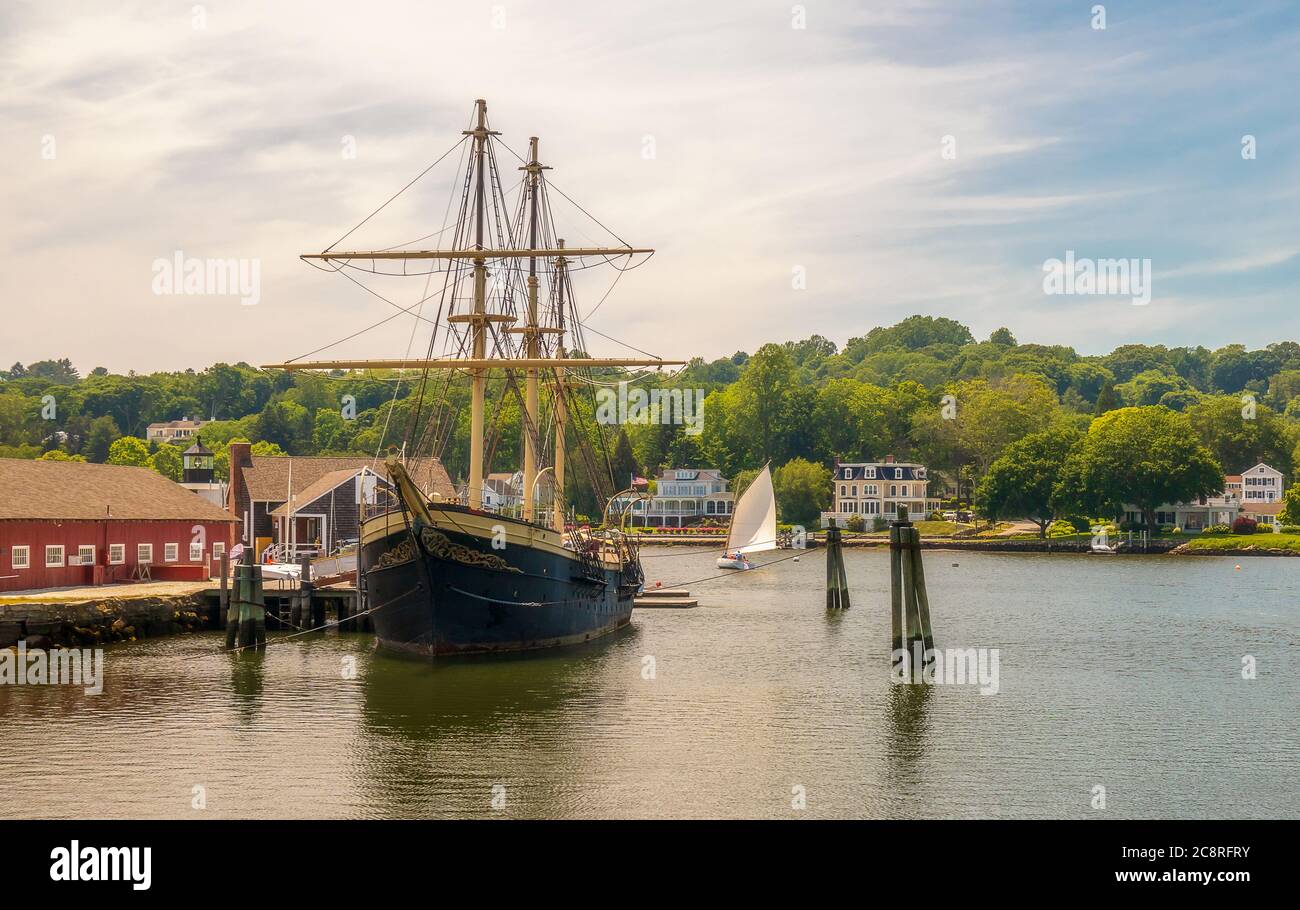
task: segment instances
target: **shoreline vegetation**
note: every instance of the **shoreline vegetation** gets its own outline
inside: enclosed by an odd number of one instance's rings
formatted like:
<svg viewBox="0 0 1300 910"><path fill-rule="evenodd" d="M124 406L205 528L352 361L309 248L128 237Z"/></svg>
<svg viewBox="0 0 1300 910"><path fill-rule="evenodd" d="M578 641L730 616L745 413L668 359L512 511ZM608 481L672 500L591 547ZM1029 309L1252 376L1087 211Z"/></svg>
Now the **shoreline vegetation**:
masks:
<svg viewBox="0 0 1300 910"><path fill-rule="evenodd" d="M605 501L636 477L654 477L661 469L716 467L738 494L763 464L771 464L780 521L812 527L832 503L832 464L892 456L927 466L932 500L991 519L1031 519L1055 540L1053 522L1079 530L1135 512L1113 530L1173 531L1157 519L1162 506L1219 494L1228 476L1264 462L1292 481L1281 524L1300 524L1300 486L1293 482L1300 459L1300 342L1278 341L1261 348L1126 344L1106 354L1085 355L1066 345L1021 344L1006 327L978 341L967 326L945 317L915 315L837 344L819 334L709 361L697 357L677 374L636 378L637 389L691 390L703 398L691 420L637 418L611 424L599 418L594 387L628 380L626 374L605 368L590 371L592 395L575 397L568 432L593 457L572 462L566 486L578 521L601 520ZM394 444L390 430L425 423L434 428L408 455L438 455L457 484L468 475L468 379L457 376L426 386L415 372L372 370L291 373L223 362L198 370L119 375L97 366L84 376L66 357L0 369L0 457L66 459L144 466L178 481L181 470L181 448L146 440L148 425L188 416L209 420L199 432L220 480L228 477L230 443L250 441L255 455L359 455L378 458ZM524 434L518 401L493 386L503 405L492 414L490 472L514 471L521 460ZM1222 546L1233 551L1266 546L1254 541Z"/></svg>
<svg viewBox="0 0 1300 910"><path fill-rule="evenodd" d="M1253 535L1211 534L1158 535L1152 538L1144 550L1135 544L1133 549L1119 555L1254 556L1300 556L1300 534L1281 534L1262 533ZM1007 553L1090 553L1092 535L1041 538L1036 535L971 536L959 537L939 535L926 535L924 531L920 542L923 549ZM715 534L634 534L642 546L690 546L720 548L722 542ZM888 532L860 534L843 533L842 544L850 548L888 548ZM812 531L808 549L821 548L825 536ZM1115 539L1128 539L1124 534Z"/></svg>

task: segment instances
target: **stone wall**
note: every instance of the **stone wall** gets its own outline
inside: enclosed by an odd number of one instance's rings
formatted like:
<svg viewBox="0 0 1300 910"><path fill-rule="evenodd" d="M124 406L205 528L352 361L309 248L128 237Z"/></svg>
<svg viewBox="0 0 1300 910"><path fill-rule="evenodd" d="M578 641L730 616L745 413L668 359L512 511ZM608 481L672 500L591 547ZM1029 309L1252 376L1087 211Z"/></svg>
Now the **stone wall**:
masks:
<svg viewBox="0 0 1300 910"><path fill-rule="evenodd" d="M209 621L208 607L200 594L170 596L149 596L127 599L116 598L95 602L55 603L37 602L0 605L0 647L13 647L19 640L26 639L29 647L86 646L203 629Z"/></svg>

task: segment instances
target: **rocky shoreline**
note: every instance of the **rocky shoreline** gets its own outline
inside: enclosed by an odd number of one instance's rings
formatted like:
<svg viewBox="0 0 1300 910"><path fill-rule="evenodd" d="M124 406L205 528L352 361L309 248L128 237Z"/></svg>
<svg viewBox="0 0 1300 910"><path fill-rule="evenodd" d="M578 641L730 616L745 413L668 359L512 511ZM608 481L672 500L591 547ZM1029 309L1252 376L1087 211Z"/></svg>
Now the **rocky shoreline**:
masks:
<svg viewBox="0 0 1300 910"><path fill-rule="evenodd" d="M44 648L64 646L86 647L141 638L202 630L209 624L208 607L200 594L165 595L59 603L36 601L0 605L0 648L14 647L19 640L26 640L28 648Z"/></svg>

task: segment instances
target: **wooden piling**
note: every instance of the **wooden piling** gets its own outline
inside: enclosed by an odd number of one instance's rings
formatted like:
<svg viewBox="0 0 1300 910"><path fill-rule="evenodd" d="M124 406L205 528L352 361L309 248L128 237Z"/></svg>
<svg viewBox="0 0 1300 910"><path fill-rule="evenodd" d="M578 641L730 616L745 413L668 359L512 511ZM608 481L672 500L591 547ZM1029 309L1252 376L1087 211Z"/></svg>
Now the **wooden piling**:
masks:
<svg viewBox="0 0 1300 910"><path fill-rule="evenodd" d="M252 547L246 548L238 570L236 587L238 642L240 649L265 645L265 598L260 570L253 562ZM231 637L229 628L226 636L229 643ZM236 612L233 604L231 612Z"/></svg>
<svg viewBox="0 0 1300 910"><path fill-rule="evenodd" d="M240 604L244 596L244 587L247 574L248 558L248 550L245 550L245 555L236 566L233 588L229 595L225 614L226 630L226 649L230 650L236 647L240 625Z"/></svg>
<svg viewBox="0 0 1300 910"><path fill-rule="evenodd" d="M918 628L924 651L933 650L934 644L926 582L921 554L919 529L912 527L911 532L913 557L912 562L913 584L916 596Z"/></svg>
<svg viewBox="0 0 1300 910"><path fill-rule="evenodd" d="M311 568L310 557L302 556L299 561L300 572L299 579L299 588L297 597L302 628L306 629L317 628L324 623L318 619L312 597Z"/></svg>
<svg viewBox="0 0 1300 910"><path fill-rule="evenodd" d="M904 613L903 590L903 563L902 526L897 520L890 528L891 619L892 645L892 652L896 653L904 648L904 634L903 623ZM905 522L906 514L904 509L903 516Z"/></svg>
<svg viewBox="0 0 1300 910"><path fill-rule="evenodd" d="M906 508L899 506L897 519L890 527L891 576L891 624L893 654L903 651L909 652L912 679L919 681L926 653L933 649L934 644L929 605L920 544L920 531L910 522Z"/></svg>
<svg viewBox="0 0 1300 910"><path fill-rule="evenodd" d="M219 585L218 607L216 621L219 626L227 623L227 614L229 602L229 557L224 551L219 558L219 570L220 574Z"/></svg>
<svg viewBox="0 0 1300 910"><path fill-rule="evenodd" d="M841 532L832 519L825 536L826 550L826 577L827 609L847 609L850 605L846 574L843 561Z"/></svg>

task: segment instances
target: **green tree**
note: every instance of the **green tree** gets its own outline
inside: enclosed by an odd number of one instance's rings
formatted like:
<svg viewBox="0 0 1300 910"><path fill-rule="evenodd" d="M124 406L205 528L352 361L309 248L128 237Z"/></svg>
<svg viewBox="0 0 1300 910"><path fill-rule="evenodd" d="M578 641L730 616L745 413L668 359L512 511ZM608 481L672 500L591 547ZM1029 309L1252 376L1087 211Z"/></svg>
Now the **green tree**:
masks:
<svg viewBox="0 0 1300 910"><path fill-rule="evenodd" d="M32 363L27 369L27 375L44 379L56 384L74 384L78 382L80 377L78 372L69 359L64 358L57 360L45 360Z"/></svg>
<svg viewBox="0 0 1300 910"><path fill-rule="evenodd" d="M150 453L148 445L140 438L132 436L122 436L113 442L109 448L108 464L145 467L149 466Z"/></svg>
<svg viewBox="0 0 1300 910"><path fill-rule="evenodd" d="M1000 327L992 332L989 338L989 342L996 345L1007 347L1014 347L1018 344L1011 331L1005 327Z"/></svg>
<svg viewBox="0 0 1300 910"><path fill-rule="evenodd" d="M89 461L97 463L103 463L108 460L111 444L122 435L112 417L106 415L94 418L90 424L83 450Z"/></svg>
<svg viewBox="0 0 1300 910"><path fill-rule="evenodd" d="M1065 464L1055 496L1058 510L1094 515L1118 515L1130 503L1142 512L1147 528L1155 528L1155 511L1161 505L1188 501L1223 491L1223 469L1200 440L1187 417L1159 406L1120 408L1096 418Z"/></svg>
<svg viewBox="0 0 1300 910"><path fill-rule="evenodd" d="M38 460L49 461L72 462L86 462L86 458L78 454L70 454L61 449L52 449L42 454Z"/></svg>
<svg viewBox="0 0 1300 910"><path fill-rule="evenodd" d="M818 519L820 512L828 506L831 495L831 471L824 466L801 458L794 458L773 472L773 488L777 503L779 517L785 522L812 524Z"/></svg>
<svg viewBox="0 0 1300 910"><path fill-rule="evenodd" d="M181 450L176 446L169 444L161 444L149 459L149 467L157 473L174 481L180 482L182 475L183 460Z"/></svg>
<svg viewBox="0 0 1300 910"><path fill-rule="evenodd" d="M976 505L981 514L988 518L1029 518L1039 525L1041 537L1046 537L1047 528L1059 514L1055 492L1067 459L1083 435L1071 428L1058 428L1028 435L1010 445L992 465L976 489Z"/></svg>
<svg viewBox="0 0 1300 910"><path fill-rule="evenodd" d="M1107 381L1102 387L1097 397L1096 406L1094 410L1095 414L1100 415L1116 409L1120 406L1118 397L1112 384Z"/></svg>
<svg viewBox="0 0 1300 910"><path fill-rule="evenodd" d="M913 315L890 327L877 327L872 329L864 339L851 339L846 346L846 354L852 348L859 347L864 355L874 353L893 347L915 351L937 344L967 345L975 341L968 327L949 318ZM852 359L860 360L860 356Z"/></svg>
<svg viewBox="0 0 1300 910"><path fill-rule="evenodd" d="M1165 394L1179 391L1190 390L1190 385L1181 377L1169 370L1154 369L1141 372L1128 381L1114 386L1115 390L1121 397L1126 405L1133 406L1153 405L1158 403Z"/></svg>
<svg viewBox="0 0 1300 910"><path fill-rule="evenodd" d="M256 434L260 441L273 443L291 454L299 455L309 453L311 448L313 425L311 416L305 407L293 401L281 400L267 405L262 411L257 422Z"/></svg>
<svg viewBox="0 0 1300 910"><path fill-rule="evenodd" d="M1295 482L1287 489L1282 498L1282 505L1279 515L1279 521L1284 524L1295 525L1300 525L1300 482Z"/></svg>
<svg viewBox="0 0 1300 910"><path fill-rule="evenodd" d="M630 440L626 432L620 428L611 463L615 490L621 490L627 488L630 484L633 476L639 475L640 471Z"/></svg>
<svg viewBox="0 0 1300 910"><path fill-rule="evenodd" d="M1202 442L1225 468L1235 474L1264 461L1286 475L1291 475L1294 465L1291 455L1292 444L1285 421L1268 407L1237 395L1207 397L1185 411Z"/></svg>

